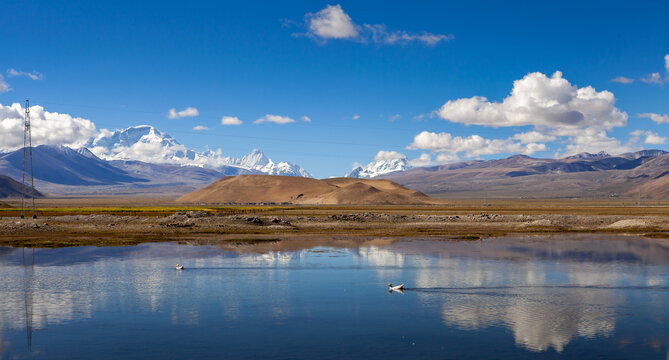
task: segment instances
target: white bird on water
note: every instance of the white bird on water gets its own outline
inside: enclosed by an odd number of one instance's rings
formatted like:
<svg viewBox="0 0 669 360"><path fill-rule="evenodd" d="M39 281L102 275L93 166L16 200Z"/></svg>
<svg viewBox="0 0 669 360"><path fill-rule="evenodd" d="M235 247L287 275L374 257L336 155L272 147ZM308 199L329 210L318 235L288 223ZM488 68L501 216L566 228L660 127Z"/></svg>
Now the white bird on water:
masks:
<svg viewBox="0 0 669 360"><path fill-rule="evenodd" d="M396 285L398 286L393 286L393 284L392 283L388 283L387 286L388 286L390 291L400 291L404 290L404 284Z"/></svg>
<svg viewBox="0 0 669 360"><path fill-rule="evenodd" d="M184 268L184 266L179 264L176 264L176 270L183 270Z"/></svg>

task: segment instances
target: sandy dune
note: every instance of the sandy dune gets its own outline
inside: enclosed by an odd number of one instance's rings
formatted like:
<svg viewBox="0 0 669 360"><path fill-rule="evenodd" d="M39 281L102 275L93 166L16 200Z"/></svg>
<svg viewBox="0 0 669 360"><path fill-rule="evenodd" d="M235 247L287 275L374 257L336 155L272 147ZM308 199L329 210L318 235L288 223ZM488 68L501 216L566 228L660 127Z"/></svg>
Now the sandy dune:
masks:
<svg viewBox="0 0 669 360"><path fill-rule="evenodd" d="M298 177L259 175L242 175L231 177L226 177L202 189L180 197L177 201L183 203L278 203L311 204L348 205L356 204L373 205L414 205L439 203L439 200L431 198L420 192L407 189L389 180L375 180L348 178L336 178L320 180Z"/></svg>

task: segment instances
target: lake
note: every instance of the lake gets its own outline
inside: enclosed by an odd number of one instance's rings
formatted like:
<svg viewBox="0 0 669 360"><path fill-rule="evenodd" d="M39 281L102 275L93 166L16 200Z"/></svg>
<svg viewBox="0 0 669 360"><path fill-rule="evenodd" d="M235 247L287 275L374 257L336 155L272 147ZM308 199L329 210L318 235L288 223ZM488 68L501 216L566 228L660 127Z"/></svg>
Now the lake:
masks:
<svg viewBox="0 0 669 360"><path fill-rule="evenodd" d="M0 358L15 359L31 358L66 359L86 358L109 359L129 358L332 359L488 358L503 359L605 358L610 359L669 359L669 241L617 235L553 235L496 238L472 241L361 239L305 239L217 244L150 243L129 247L84 247L53 249L0 248ZM405 284L405 291L388 293L386 283ZM185 270L175 270L176 262L185 265Z"/></svg>

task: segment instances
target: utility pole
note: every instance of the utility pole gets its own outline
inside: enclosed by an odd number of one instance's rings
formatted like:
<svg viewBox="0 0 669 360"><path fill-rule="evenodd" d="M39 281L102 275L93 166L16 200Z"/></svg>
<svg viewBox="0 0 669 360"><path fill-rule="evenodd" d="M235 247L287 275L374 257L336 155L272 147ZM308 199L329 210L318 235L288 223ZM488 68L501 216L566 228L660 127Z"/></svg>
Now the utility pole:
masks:
<svg viewBox="0 0 669 360"><path fill-rule="evenodd" d="M22 194L21 211L21 216L22 220L25 216L25 201L27 184L26 183L26 170L29 170L30 182L30 196L32 200L32 216L34 220L36 218L35 205L34 177L33 174L32 148L31 139L30 114L29 100L26 99L25 107L24 130L23 164ZM28 165L29 169L26 169Z"/></svg>

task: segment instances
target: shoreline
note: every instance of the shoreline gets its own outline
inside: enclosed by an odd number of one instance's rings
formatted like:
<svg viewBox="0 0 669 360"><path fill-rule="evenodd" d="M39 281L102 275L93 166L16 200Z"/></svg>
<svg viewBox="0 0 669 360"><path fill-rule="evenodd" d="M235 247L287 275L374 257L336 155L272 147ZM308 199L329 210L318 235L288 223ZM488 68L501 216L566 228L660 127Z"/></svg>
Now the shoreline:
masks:
<svg viewBox="0 0 669 360"><path fill-rule="evenodd" d="M192 207L173 212L178 207L152 208L135 207L102 209L98 208L60 208L51 213L39 209L38 213L50 215L20 220L6 211L0 213L0 246L48 248L91 245L96 246L116 246L163 241L262 241L266 238L323 236L342 237L403 238L407 237L440 240L463 241L517 234L596 233L607 234L627 234L659 239L669 239L669 207L568 207L564 206L544 207L510 205L505 206L471 207L412 207L408 206L342 207L261 206L215 207Z"/></svg>

